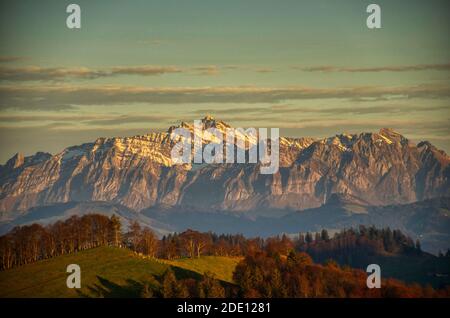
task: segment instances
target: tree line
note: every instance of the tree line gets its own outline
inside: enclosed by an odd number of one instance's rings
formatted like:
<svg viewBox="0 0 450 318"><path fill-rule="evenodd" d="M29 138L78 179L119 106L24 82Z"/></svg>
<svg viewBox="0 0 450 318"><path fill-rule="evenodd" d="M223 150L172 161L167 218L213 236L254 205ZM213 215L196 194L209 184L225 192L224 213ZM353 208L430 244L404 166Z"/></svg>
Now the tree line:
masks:
<svg viewBox="0 0 450 318"><path fill-rule="evenodd" d="M423 287L417 284L408 285L393 279L382 279L382 289L368 289L366 285L367 273L347 266L341 267L338 262L348 263L348 258L358 259L374 253L422 253L419 242L414 242L400 231L361 226L357 229L342 230L331 237L326 230L315 233L301 233L295 238L284 235L267 238L246 238L241 235L219 235L212 233L203 233L192 230L167 235L159 239L151 229L141 226L136 222L131 222L126 232L122 230L120 219L114 215L109 218L99 214L90 214L81 216L73 216L66 220L44 226L37 224L16 227L6 235L0 237L0 269L5 270L44 259L106 245L127 248L150 257L170 259L189 257L196 258L204 255L227 256L240 256L244 258L237 266L233 275L235 286L220 282L212 275L207 273L199 279L188 278L178 279L170 267L161 278L153 278L143 284L141 297L269 297L450 297L450 288L435 290L431 287Z"/></svg>
<svg viewBox="0 0 450 318"><path fill-rule="evenodd" d="M37 261L43 259L105 245L130 248L137 253L157 258L172 259L188 257L195 258L203 255L226 256L245 256L264 249L269 255L279 254L288 255L291 250L308 253L317 262L322 263L329 259L333 259L342 264L346 264L358 267L366 261L368 255L387 253L421 253L420 242L415 242L398 230L383 229L361 226L357 229L342 230L331 237L326 230L315 233L299 233L297 237L291 237L284 235L267 238L247 238L239 234L225 234L219 235L210 232L204 233L192 230L167 235L159 239L151 229L141 226L136 220L130 223L126 232L122 230L122 225L120 219L114 215L109 218L103 215L94 214L79 216L73 216L66 220L44 226L37 224L16 227L6 235L0 237L0 270L3 270Z"/></svg>
<svg viewBox="0 0 450 318"><path fill-rule="evenodd" d="M308 253L316 262L322 263L329 259L333 259L340 264L346 264L353 267L359 267L366 266L368 258L375 255L387 255L391 254L402 255L419 255L423 254L419 240L415 242L409 237L399 230L392 230L389 228L378 229L372 226L368 227L360 225L358 229L351 228L342 230L336 233L331 238L326 229L314 234L308 232L305 234L300 233L296 243L296 250Z"/></svg>
<svg viewBox="0 0 450 318"><path fill-rule="evenodd" d="M100 246L110 245L115 246L121 246L122 242L121 225L119 218L114 215L110 218L97 214L90 214L81 216L73 216L64 221L59 221L46 226L35 224L15 227L7 234L0 237L0 270L5 270L14 267L65 254L72 253Z"/></svg>
<svg viewBox="0 0 450 318"><path fill-rule="evenodd" d="M291 250L287 256L262 250L248 255L236 267L233 278L239 288L238 296L253 298L268 297L282 298L286 297L297 298L331 297L346 298L350 297L363 298L367 297L374 298L383 298L450 297L450 288L435 290L431 286L423 287L418 284L409 285L394 279L382 279L382 289L369 289L366 285L367 273L361 270L346 267L342 268L334 261L329 261L324 265L314 263L312 259L308 254Z"/></svg>
<svg viewBox="0 0 450 318"><path fill-rule="evenodd" d="M159 297L164 298L242 298L400 298L423 298L450 297L450 285L442 289L436 290L429 286L424 287L418 284L406 284L395 279L383 279L381 289L369 289L366 284L367 274L362 270L339 266L336 262L330 260L323 264L316 264L309 255L304 252L299 252L292 249L286 256L272 249L267 249L268 245L263 248L250 251L237 266L233 274L234 285L218 281L211 273L206 273L199 279L177 277L171 268L167 269L165 273L159 278L151 277L141 287L140 297L145 298Z"/></svg>
<svg viewBox="0 0 450 318"><path fill-rule="evenodd" d="M208 272L204 273L200 279L189 278L177 279L177 278L173 270L169 267L164 273L160 279L152 277L143 284L139 296L142 298L152 298L156 297L161 298L223 298L232 296L231 291L235 290L231 285L225 286L220 281L216 279L214 275Z"/></svg>
<svg viewBox="0 0 450 318"><path fill-rule="evenodd" d="M78 252L83 250L107 245L112 246L129 248L138 253L152 257L171 259L185 257L195 258L203 255L234 256L245 255L248 250L260 247L264 244L264 239L247 239L241 235L218 235L211 233L205 233L189 230L179 233L170 234L159 239L149 227L141 227L139 223L135 221L131 222L126 232L122 232L122 225L119 218L114 215L109 218L103 215L95 214L88 214L81 216L73 216L66 220L47 225L34 224L14 227L9 233L0 237L0 270L5 270L15 267L65 254Z"/></svg>

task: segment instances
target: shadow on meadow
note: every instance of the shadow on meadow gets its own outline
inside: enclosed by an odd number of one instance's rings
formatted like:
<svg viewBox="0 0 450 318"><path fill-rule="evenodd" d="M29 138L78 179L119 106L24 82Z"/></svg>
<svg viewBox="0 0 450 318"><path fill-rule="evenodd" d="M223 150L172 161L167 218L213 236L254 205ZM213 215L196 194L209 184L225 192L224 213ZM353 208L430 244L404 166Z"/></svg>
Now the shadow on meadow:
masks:
<svg viewBox="0 0 450 318"><path fill-rule="evenodd" d="M153 276L149 276L149 278L139 281L132 279L127 279L124 284L118 284L106 278L96 275L98 282L88 286L86 291L76 290L79 297L86 298L137 298L141 297L145 287L145 284L149 284L154 293L157 298L162 285L163 275L157 277ZM177 280L192 279L196 281L201 280L202 275L196 272L177 267L171 267L171 269L174 273L177 279Z"/></svg>
<svg viewBox="0 0 450 318"><path fill-rule="evenodd" d="M121 285L117 284L101 276L97 276L98 281L99 282L87 287L89 293L85 293L77 289L77 292L80 297L87 298L135 298L139 297L144 285L140 282L130 279L126 280L126 285Z"/></svg>

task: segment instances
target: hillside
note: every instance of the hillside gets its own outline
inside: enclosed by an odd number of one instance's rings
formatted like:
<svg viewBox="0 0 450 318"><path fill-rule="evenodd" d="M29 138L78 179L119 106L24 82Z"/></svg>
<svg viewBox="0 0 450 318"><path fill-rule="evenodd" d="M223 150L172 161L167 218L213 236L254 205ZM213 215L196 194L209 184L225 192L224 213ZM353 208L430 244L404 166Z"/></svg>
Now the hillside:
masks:
<svg viewBox="0 0 450 318"><path fill-rule="evenodd" d="M174 260L164 260L164 263L174 266L182 268L202 274L206 272L214 273L216 278L223 281L233 283L232 275L233 277L233 272L236 266L243 257L233 257L211 256L204 256L200 258L190 259L186 258Z"/></svg>
<svg viewBox="0 0 450 318"><path fill-rule="evenodd" d="M99 247L36 262L0 272L0 298L31 297L93 297L123 298L130 297L203 297L199 288L206 292L206 297L214 292L221 297L235 297L239 295L247 295L251 297L352 297L365 295L371 297L433 297L439 295L447 295L444 289L448 284L448 257L439 258L416 251L409 256L397 253L395 257L386 257L370 252L367 256L360 253L368 247L374 246L375 241L367 241L365 245L361 245L362 239L358 240L361 248L353 249L351 255L343 255L352 260L353 266L361 269L340 268L328 261L323 265L314 262L308 254L292 250L292 242L287 237L266 239L263 249L257 249L257 241L249 240L242 245L242 250L253 251L242 257L204 256L192 259L186 258L178 258L174 260L156 259L121 248L107 247ZM382 268L383 282L389 288L378 293L373 293L360 286L365 286L365 269L367 262L379 264ZM336 238L323 241L313 241L306 247L321 264L333 252L331 248ZM81 268L81 289L67 289L66 284L66 267L70 264L78 264ZM277 289L276 277L286 279L290 275L294 275L293 279L301 286L316 286L318 277L324 275L320 282L324 287L313 288L308 291L290 290L291 285L286 282L284 287ZM411 285L393 281L388 277L394 277L410 283L432 284L436 291L428 287L424 289L417 284ZM253 274L244 269L251 270L261 260L264 264ZM261 280L261 271L266 272L270 279ZM260 286L250 291L246 289L253 284ZM351 237L344 237L340 236L351 244ZM175 294L167 296L166 292L173 290ZM344 280L348 287L339 287ZM278 276L285 271L289 272L288 276L284 275ZM364 266L358 266L358 260L362 261ZM394 245L395 250L400 246Z"/></svg>
<svg viewBox="0 0 450 318"><path fill-rule="evenodd" d="M153 281L152 275L158 279L170 265L164 263L136 256L131 250L108 247L99 247L74 254L61 256L12 269L0 272L0 298L5 297L138 297L141 291L144 282ZM173 268L177 278L192 278L197 279L201 276L188 268L193 268L200 272L204 262L212 265L204 268L211 272L215 273L217 277L223 277L230 278L229 274L233 271L236 263L234 259L227 260L223 257L214 259L222 266L217 267L210 261L214 258L196 260L191 265L189 260L173 262ZM66 268L67 264L79 264L81 269L82 288L79 290L66 288ZM224 268L229 265L230 269ZM176 267L179 262L180 266Z"/></svg>

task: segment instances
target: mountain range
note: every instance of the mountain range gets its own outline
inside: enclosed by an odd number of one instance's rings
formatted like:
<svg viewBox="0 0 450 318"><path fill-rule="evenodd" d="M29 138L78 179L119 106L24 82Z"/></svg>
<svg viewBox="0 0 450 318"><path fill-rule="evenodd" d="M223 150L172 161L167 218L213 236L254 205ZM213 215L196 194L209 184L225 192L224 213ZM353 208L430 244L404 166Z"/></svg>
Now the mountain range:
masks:
<svg viewBox="0 0 450 318"><path fill-rule="evenodd" d="M40 219L36 211L44 211L47 206L65 207L61 211L66 211L67 204L76 204L79 212L92 209L96 205L116 206L121 211L127 210L127 218L141 218L141 222L159 229L161 234L179 227L172 224L189 223L178 220L197 214L215 216L219 225L219 218L255 220L272 219L283 220L290 218L286 225L276 229L288 232L295 226L305 230L304 219L295 220L298 216L342 206L354 216L367 216L377 209L385 210L393 206L405 207L420 201L443 205L442 211L448 210L450 157L427 141L415 143L392 129L383 128L378 132L354 134L343 134L321 139L280 137L280 167L278 172L272 175L259 174L260 164L197 164L173 165L170 154L174 142L169 135L175 128L182 127L193 131L192 125L183 122L163 132L154 132L144 135L129 137L99 138L93 142L67 148L55 155L39 152L31 156L15 155L0 167L0 228L5 229L14 224L26 223L27 218ZM202 119L203 128L215 128L223 132L232 126L209 115ZM317 219L316 227L338 228L339 224ZM439 247L450 246L448 237L440 240ZM341 215L342 210L336 208L331 216ZM449 214L443 213L444 224L448 223ZM243 136L236 136L251 143L255 142ZM213 140L204 137L204 145ZM369 217L363 222L371 222Z"/></svg>

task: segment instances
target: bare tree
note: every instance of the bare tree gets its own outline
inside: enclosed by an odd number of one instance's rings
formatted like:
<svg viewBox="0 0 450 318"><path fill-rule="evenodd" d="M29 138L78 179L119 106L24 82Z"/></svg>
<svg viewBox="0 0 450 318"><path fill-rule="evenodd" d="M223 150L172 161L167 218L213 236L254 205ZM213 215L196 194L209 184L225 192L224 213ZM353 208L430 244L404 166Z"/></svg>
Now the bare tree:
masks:
<svg viewBox="0 0 450 318"><path fill-rule="evenodd" d="M158 240L155 234L150 229L146 227L142 232L141 236L142 236L140 244L140 249L142 253L148 255L155 258L158 247Z"/></svg>
<svg viewBox="0 0 450 318"><path fill-rule="evenodd" d="M129 228L129 232L127 233L127 237L131 246L131 248L135 251L137 251L139 245L141 233L141 228L140 224L136 221L132 221Z"/></svg>
<svg viewBox="0 0 450 318"><path fill-rule="evenodd" d="M112 215L110 219L110 227L109 225L110 238L111 244L114 246L120 247L121 239L121 224L119 219L116 215Z"/></svg>

